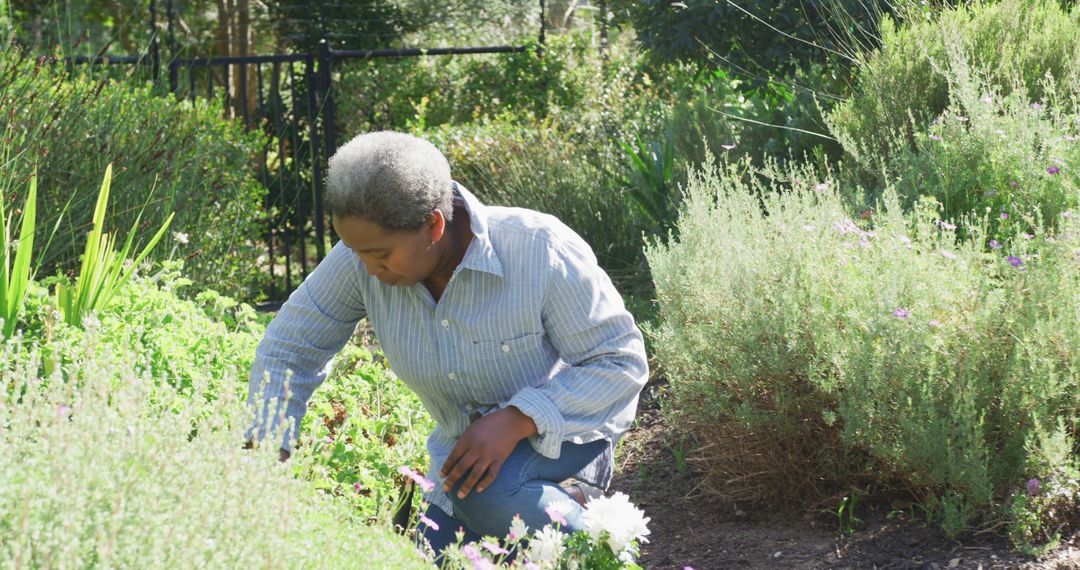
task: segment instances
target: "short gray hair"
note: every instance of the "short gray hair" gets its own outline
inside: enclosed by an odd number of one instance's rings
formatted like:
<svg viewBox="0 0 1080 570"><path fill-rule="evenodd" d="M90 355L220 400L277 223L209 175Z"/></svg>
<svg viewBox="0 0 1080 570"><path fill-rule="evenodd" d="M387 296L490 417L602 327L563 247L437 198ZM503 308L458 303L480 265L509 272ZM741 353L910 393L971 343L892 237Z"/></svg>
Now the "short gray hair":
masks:
<svg viewBox="0 0 1080 570"><path fill-rule="evenodd" d="M384 131L358 135L336 151L329 161L326 203L331 213L341 217L354 217L367 219L388 230L415 230L422 226L429 214L439 209L448 222L452 217L452 181L448 162L442 153L429 141L404 133Z"/></svg>

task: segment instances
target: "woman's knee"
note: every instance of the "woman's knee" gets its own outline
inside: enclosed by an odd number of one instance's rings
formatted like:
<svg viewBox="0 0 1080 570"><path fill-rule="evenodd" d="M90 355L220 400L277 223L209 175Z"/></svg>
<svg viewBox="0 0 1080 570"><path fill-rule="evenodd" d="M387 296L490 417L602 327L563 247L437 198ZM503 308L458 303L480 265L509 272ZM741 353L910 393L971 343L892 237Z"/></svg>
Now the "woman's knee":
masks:
<svg viewBox="0 0 1080 570"><path fill-rule="evenodd" d="M513 518L518 512L515 497L521 486L493 485L482 492L473 489L466 498L460 499L455 495L450 496L454 507L455 515L476 531L485 535L501 536L506 533Z"/></svg>

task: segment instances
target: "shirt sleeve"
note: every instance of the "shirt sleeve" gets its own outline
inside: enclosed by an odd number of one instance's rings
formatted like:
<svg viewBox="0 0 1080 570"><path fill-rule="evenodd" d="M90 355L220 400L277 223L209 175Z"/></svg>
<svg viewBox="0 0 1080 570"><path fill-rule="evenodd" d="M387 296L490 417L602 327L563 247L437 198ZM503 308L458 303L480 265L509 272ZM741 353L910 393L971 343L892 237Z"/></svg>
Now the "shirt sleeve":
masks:
<svg viewBox="0 0 1080 570"><path fill-rule="evenodd" d="M292 293L271 322L258 346L249 379L248 404L254 413L254 420L246 434L247 439L261 441L269 434L278 433L283 439L282 448L291 451L292 445L298 438L300 424L314 390L323 383L330 369L331 361L350 339L358 322L366 314L358 283L359 259L340 241L296 290ZM287 430L281 420L293 421ZM259 411L255 410L257 400L262 401Z"/></svg>
<svg viewBox="0 0 1080 570"><path fill-rule="evenodd" d="M628 425L610 425L610 432L620 433L626 430L636 410L638 395L648 379L648 367L642 335L606 273L599 267L589 246L579 238L566 247L554 250L550 264L550 281L546 289L542 317L546 333L563 360L569 364L543 386L520 389L505 405L515 406L535 421L539 433L530 440L535 449L545 457L559 458L562 442L578 434L589 433L615 422Z"/></svg>

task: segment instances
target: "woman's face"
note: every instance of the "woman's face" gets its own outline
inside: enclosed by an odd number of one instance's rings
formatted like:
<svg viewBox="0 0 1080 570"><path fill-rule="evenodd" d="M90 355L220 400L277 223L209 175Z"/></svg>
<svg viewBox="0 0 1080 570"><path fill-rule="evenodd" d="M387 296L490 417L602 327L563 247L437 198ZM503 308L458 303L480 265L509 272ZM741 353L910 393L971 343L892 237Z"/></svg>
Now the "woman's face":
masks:
<svg viewBox="0 0 1080 570"><path fill-rule="evenodd" d="M445 221L441 212L435 211L418 230L389 231L372 221L362 218L333 216L333 225L341 240L360 257L368 273L389 286L410 286L426 279L432 274L439 262L439 248L435 246L444 235Z"/></svg>

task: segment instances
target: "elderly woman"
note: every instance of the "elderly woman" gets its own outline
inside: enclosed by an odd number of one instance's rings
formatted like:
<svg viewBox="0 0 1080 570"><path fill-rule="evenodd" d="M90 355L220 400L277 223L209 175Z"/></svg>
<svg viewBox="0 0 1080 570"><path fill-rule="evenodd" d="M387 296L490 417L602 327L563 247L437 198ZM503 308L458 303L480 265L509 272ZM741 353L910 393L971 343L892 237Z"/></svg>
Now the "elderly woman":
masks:
<svg viewBox="0 0 1080 570"><path fill-rule="evenodd" d="M515 514L533 529L550 522L544 508L557 500L577 499L565 517L571 530L582 529L581 497L571 495L558 483L571 477L606 489L611 477L613 447L634 419L638 395L649 374L642 336L607 275L599 268L592 249L575 233L552 216L525 209L486 206L453 179L446 159L430 142L402 133L381 132L359 135L341 148L329 161L327 201L340 240L282 307L259 344L251 376L249 404L266 381L262 410L248 437L262 439L281 417L269 405L285 399L285 370L291 370L284 416L294 421L284 438L281 454L286 459L313 391L324 381L331 360L352 336L357 322L366 315L394 372L417 394L437 425L427 440L431 468L427 475L437 486L427 494L429 523L417 530L438 553L463 529L469 542L482 535L505 536Z"/></svg>

